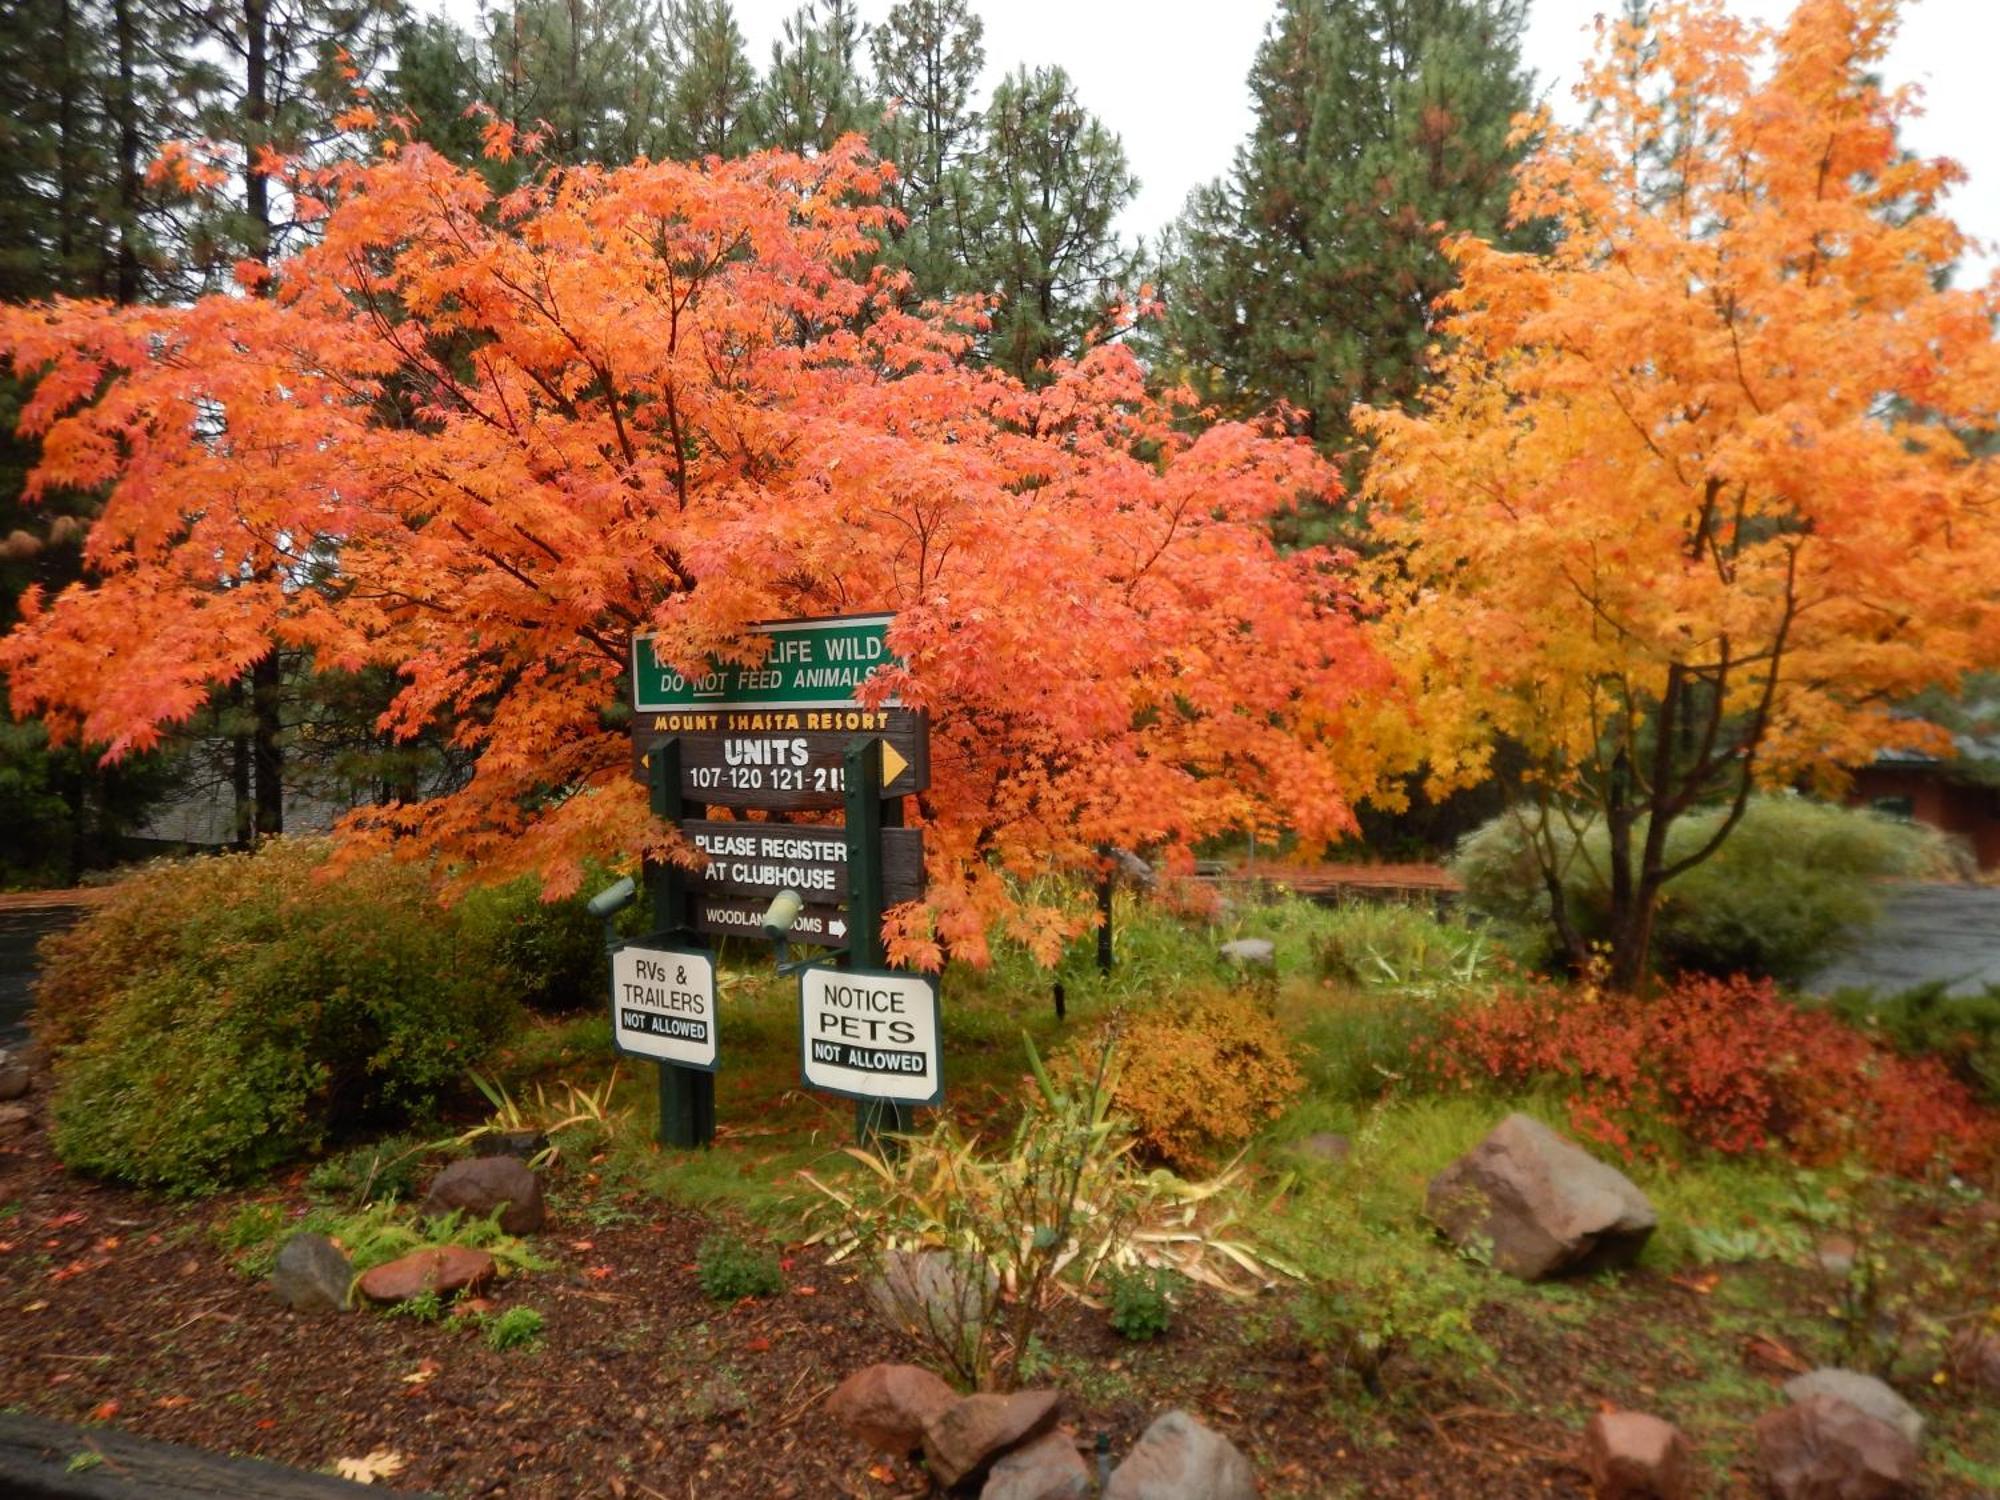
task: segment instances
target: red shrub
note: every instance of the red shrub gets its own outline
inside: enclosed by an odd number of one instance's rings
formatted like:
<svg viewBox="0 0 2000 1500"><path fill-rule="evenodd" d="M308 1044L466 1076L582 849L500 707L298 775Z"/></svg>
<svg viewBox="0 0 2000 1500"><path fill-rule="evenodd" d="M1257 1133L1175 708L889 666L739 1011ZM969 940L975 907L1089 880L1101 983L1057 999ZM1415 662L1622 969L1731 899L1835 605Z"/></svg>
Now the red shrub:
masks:
<svg viewBox="0 0 2000 1500"><path fill-rule="evenodd" d="M1902 1059L1832 1016L1798 1008L1766 982L1689 978L1651 999L1543 986L1504 995L1450 1019L1426 1064L1440 1080L1468 1087L1485 1080L1520 1086L1566 1079L1571 1127L1580 1135L1630 1154L1630 1126L1647 1119L1663 1121L1700 1145L1728 1155L1772 1148L1808 1164L1855 1150L1884 1170L1916 1172L1940 1155L1962 1168L1987 1159L1996 1144L1996 1121L1936 1059Z"/></svg>

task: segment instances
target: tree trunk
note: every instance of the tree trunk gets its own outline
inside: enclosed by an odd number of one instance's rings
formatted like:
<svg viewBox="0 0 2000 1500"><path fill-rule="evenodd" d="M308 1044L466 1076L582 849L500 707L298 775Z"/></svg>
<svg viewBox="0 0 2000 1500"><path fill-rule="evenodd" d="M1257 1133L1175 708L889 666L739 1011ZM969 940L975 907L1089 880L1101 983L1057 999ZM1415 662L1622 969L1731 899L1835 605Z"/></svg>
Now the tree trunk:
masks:
<svg viewBox="0 0 2000 1500"><path fill-rule="evenodd" d="M231 736L231 779L234 815L234 845L241 850L251 848L254 839L255 823L252 794L253 776L252 736L239 730ZM248 679L244 677L233 685L233 696L238 709L246 707L249 696Z"/></svg>
<svg viewBox="0 0 2000 1500"><path fill-rule="evenodd" d="M282 661L275 647L253 666L250 677L255 725L253 735L255 778L255 833L259 839L283 833L283 783L284 753L279 738L282 727Z"/></svg>
<svg viewBox="0 0 2000 1500"><path fill-rule="evenodd" d="M117 162L117 192L118 214L114 296L118 305L129 306L139 301L140 277L136 243L140 208L139 137L135 87L137 38L132 10L134 0L112 0L117 54L117 91L113 105L118 127Z"/></svg>
<svg viewBox="0 0 2000 1500"><path fill-rule="evenodd" d="M259 261L268 263L272 248L268 178L263 175L258 160L259 148L269 143L268 55L267 0L244 0L246 69L244 107L246 125L244 182L252 236L251 253Z"/></svg>

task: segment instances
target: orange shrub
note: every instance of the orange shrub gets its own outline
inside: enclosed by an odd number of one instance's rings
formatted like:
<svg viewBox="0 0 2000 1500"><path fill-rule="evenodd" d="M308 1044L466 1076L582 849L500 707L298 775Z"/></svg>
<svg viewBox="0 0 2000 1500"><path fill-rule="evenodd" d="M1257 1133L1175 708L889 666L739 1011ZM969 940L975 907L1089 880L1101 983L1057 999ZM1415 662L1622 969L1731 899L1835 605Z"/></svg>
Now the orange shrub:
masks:
<svg viewBox="0 0 2000 1500"><path fill-rule="evenodd" d="M1937 1060L1901 1058L1838 1019L1791 1004L1772 985L1741 979L1687 978L1652 999L1547 985L1499 995L1492 1003L1451 1016L1435 1039L1425 1039L1423 1065L1441 1082L1469 1088L1488 1081L1515 1086L1565 1081L1571 1126L1579 1135L1631 1155L1633 1126L1643 1120L1663 1121L1703 1148L1731 1155L1769 1148L1810 1164L1853 1150L1887 1171L1915 1172L1940 1156L1961 1168L1989 1159L1996 1145L1996 1121Z"/></svg>
<svg viewBox="0 0 2000 1500"><path fill-rule="evenodd" d="M1125 1019L1118 1046L1114 1107L1129 1119L1142 1154L1186 1172L1207 1170L1217 1155L1241 1145L1303 1088L1303 1082L1282 1029L1269 1011L1244 992L1215 992L1187 998ZM1066 1054L1067 1067L1080 1068L1094 1064L1096 1046L1080 1045Z"/></svg>

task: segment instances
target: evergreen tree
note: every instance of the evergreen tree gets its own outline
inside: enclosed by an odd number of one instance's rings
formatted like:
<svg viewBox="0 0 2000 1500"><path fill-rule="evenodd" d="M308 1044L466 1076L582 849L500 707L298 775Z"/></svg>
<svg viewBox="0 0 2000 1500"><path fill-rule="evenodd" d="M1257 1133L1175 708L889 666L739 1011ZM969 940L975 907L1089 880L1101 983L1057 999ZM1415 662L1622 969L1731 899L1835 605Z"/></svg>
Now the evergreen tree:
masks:
<svg viewBox="0 0 2000 1500"><path fill-rule="evenodd" d="M979 264L985 286L1001 296L987 344L993 361L1025 380L1050 359L1079 354L1131 272L1134 256L1121 246L1112 224L1139 189L1118 138L1080 104L1069 76L1059 67L1016 70L996 90L986 115L986 131L975 181L989 227Z"/></svg>
<svg viewBox="0 0 2000 1500"><path fill-rule="evenodd" d="M762 114L767 144L800 154L824 149L845 133L867 130L880 115L857 59L868 28L856 15L853 0L828 0L823 21L817 5L810 0L783 23L783 36L773 45L771 65L764 84Z"/></svg>
<svg viewBox="0 0 2000 1500"><path fill-rule="evenodd" d="M485 58L475 65L471 102L485 104L524 135L547 126L540 154L558 163L593 162L618 165L642 156L658 157L670 148L666 123L674 73L660 0L527 0L483 13Z"/></svg>
<svg viewBox="0 0 2000 1500"><path fill-rule="evenodd" d="M988 219L967 169L980 138L981 116L972 106L973 93L985 60L982 22L963 0L899 0L870 38L877 86L890 111L876 129L875 147L898 171L898 180L885 196L904 221L891 231L885 257L910 272L919 298L937 298L969 290L979 285L974 266L985 237Z"/></svg>
<svg viewBox="0 0 2000 1500"><path fill-rule="evenodd" d="M1302 431L1329 453L1350 453L1356 443L1347 414L1353 403L1408 404L1422 383L1435 299L1453 283L1438 246L1442 233L1468 231L1508 243L1506 221L1512 169L1525 148L1508 145L1512 117L1531 103L1532 78L1519 61L1527 0L1283 0L1249 75L1257 120L1227 179L1198 190L1168 237L1158 269L1168 308L1162 359L1229 411L1248 414L1287 404Z"/></svg>
<svg viewBox="0 0 2000 1500"><path fill-rule="evenodd" d="M673 0L667 18L668 47L676 69L667 98L666 141L668 152L681 159L740 156L753 148L760 135L759 81L749 58L729 0Z"/></svg>

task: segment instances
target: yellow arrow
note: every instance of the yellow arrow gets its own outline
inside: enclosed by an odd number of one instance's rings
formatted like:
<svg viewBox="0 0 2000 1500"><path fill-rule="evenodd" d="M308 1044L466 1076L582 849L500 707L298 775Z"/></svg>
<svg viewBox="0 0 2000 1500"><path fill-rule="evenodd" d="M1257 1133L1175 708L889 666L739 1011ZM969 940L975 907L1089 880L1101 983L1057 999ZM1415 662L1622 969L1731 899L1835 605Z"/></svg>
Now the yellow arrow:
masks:
<svg viewBox="0 0 2000 1500"><path fill-rule="evenodd" d="M885 788L890 784L909 767L909 762L891 745L884 741L882 748L882 784Z"/></svg>

